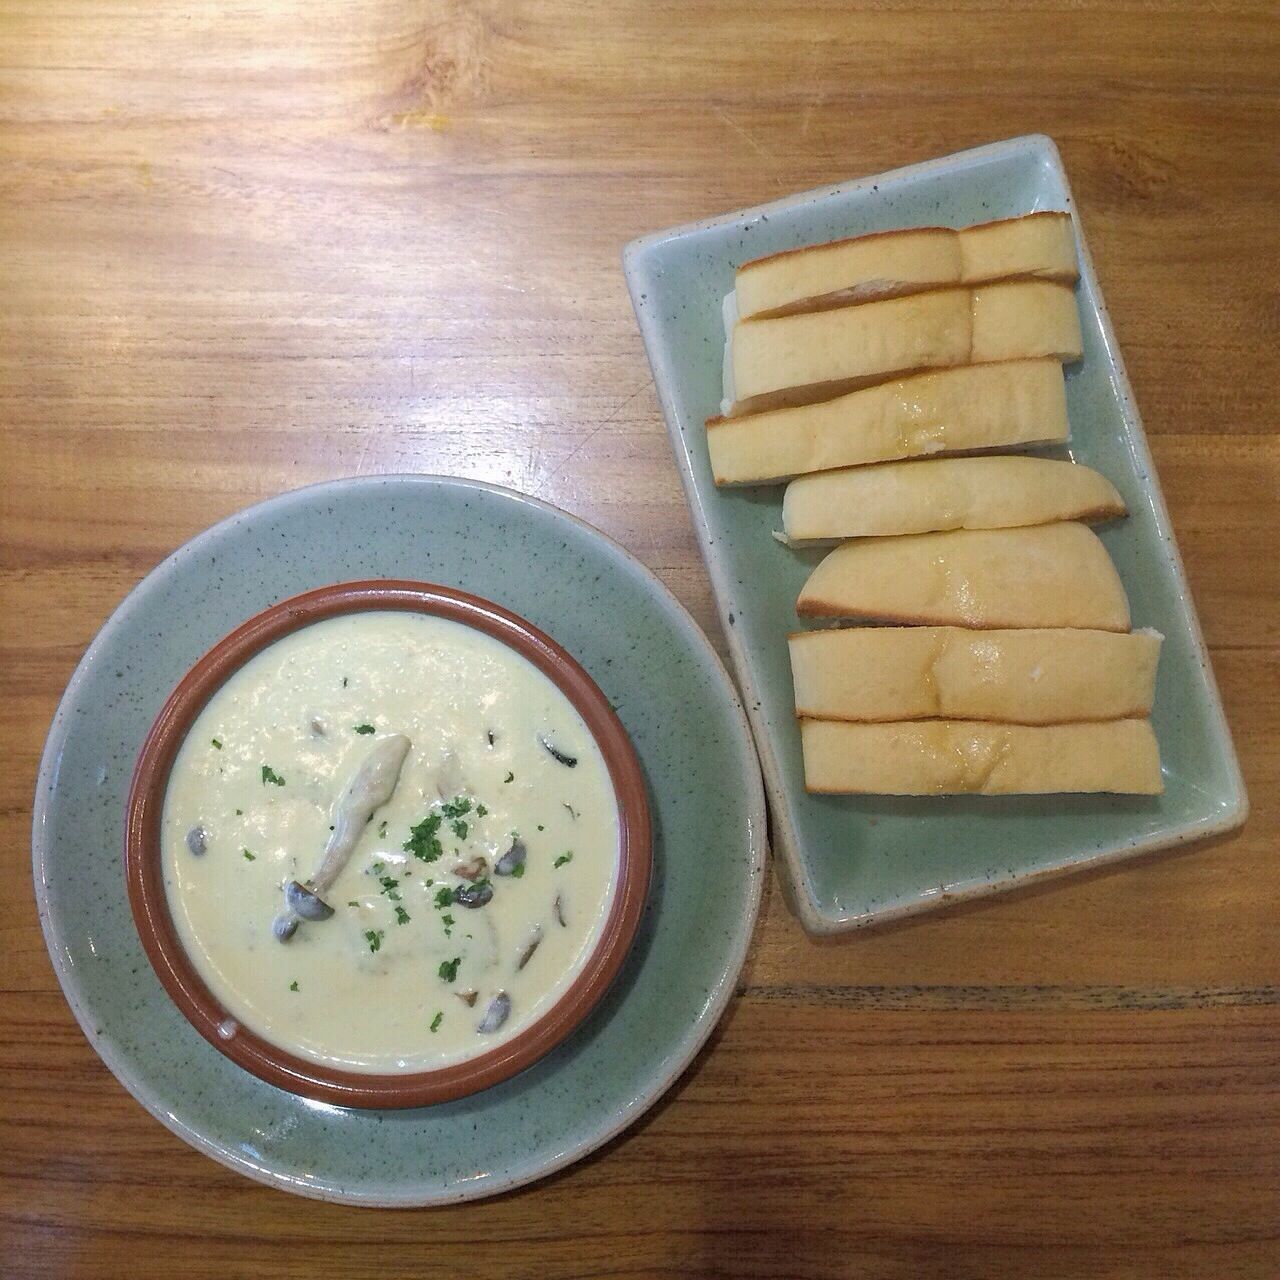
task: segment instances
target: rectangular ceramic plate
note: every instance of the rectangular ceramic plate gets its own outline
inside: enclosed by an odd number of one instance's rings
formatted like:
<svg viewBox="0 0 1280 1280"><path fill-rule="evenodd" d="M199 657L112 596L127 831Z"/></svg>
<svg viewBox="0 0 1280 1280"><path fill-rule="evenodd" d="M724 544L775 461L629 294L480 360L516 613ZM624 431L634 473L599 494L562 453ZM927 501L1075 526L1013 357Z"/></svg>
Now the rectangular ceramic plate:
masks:
<svg viewBox="0 0 1280 1280"><path fill-rule="evenodd" d="M809 932L826 933L872 924L1065 871L1115 860L1233 829L1248 811L1243 783L1151 458L1058 153L1050 139L1031 135L649 236L626 246L625 271L679 468L758 746L771 803L775 851L794 907ZM1071 447L1057 452L1098 468L1115 483L1129 503L1130 517L1099 529L1129 593L1135 627L1154 627L1165 635L1153 717L1167 782L1164 796L885 797L808 795L805 789L785 636L799 626L793 605L818 553L789 550L770 536L781 524L781 485L716 490L709 467L704 421L719 410L724 339L720 307L740 263L781 250L874 231L921 225L959 226L1046 209L1069 209L1075 222L1081 271L1077 293L1084 335L1084 359L1066 370Z"/></svg>

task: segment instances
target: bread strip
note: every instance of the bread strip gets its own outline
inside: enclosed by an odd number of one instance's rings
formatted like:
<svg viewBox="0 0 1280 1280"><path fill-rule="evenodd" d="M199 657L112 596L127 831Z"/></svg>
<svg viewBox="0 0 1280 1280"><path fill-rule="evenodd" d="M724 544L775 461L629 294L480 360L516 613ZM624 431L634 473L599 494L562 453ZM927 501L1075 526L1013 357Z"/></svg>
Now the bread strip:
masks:
<svg viewBox="0 0 1280 1280"><path fill-rule="evenodd" d="M969 451L1067 440L1068 430L1063 374L1059 362L1045 359L955 368L879 384L823 403L708 421L708 443L714 480L721 485L776 481L804 473L951 451Z"/></svg>
<svg viewBox="0 0 1280 1280"><path fill-rule="evenodd" d="M807 719L800 721L806 785L810 792L915 795L959 793L998 794L1033 794L1067 792L1106 792L1132 794L1159 794L1163 789L1157 743L1149 721L1138 719L1049 726L1006 725L966 720L930 720L905 723L867 724Z"/></svg>
<svg viewBox="0 0 1280 1280"><path fill-rule="evenodd" d="M1030 724L1050 724L1141 717L1150 714L1162 637L1156 632L1121 633L1077 629L975 630L946 627L857 627L794 633L789 639L797 716L860 721L901 721L939 717Z"/></svg>
<svg viewBox="0 0 1280 1280"><path fill-rule="evenodd" d="M784 532L794 542L827 541L866 536L900 535L939 530L1019 527L1065 520L1102 520L1125 514L1124 502L1112 484L1096 470L1070 462L1040 458L1003 456L885 463L800 477L787 486L783 506Z"/></svg>
<svg viewBox="0 0 1280 1280"><path fill-rule="evenodd" d="M904 294L912 291L1026 275L1069 282L1078 277L1073 229L1069 213L1042 211L1022 217L981 224L958 231L947 228L921 228L873 234L776 254L744 264L737 272L735 287L739 314L743 317L784 314Z"/></svg>
<svg viewBox="0 0 1280 1280"><path fill-rule="evenodd" d="M1074 295L1069 285L1025 279L975 288L952 288L818 312L737 322L731 337L735 412L822 400L898 373L1001 360L1049 357L1065 362L1081 355L1081 335Z"/></svg>
<svg viewBox="0 0 1280 1280"><path fill-rule="evenodd" d="M802 589L796 611L803 617L862 618L983 628L1073 627L1115 631L1129 630L1129 606L1117 572L1100 540L1086 525L1068 522L1025 528L997 530L965 530L857 540L838 546L817 566Z"/></svg>

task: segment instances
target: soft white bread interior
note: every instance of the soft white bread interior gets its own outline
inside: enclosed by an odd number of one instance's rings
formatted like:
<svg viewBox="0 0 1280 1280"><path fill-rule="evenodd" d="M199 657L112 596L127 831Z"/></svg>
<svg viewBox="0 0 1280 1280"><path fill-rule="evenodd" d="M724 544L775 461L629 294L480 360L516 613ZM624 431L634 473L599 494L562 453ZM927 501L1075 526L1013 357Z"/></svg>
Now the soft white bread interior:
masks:
<svg viewBox="0 0 1280 1280"><path fill-rule="evenodd" d="M1149 722L1141 719L1043 726L1010 725L968 720L930 720L876 724L806 719L800 723L806 784L810 792L921 795L953 793L1001 794L1075 792L1159 794L1163 789L1157 743Z"/></svg>
<svg viewBox="0 0 1280 1280"><path fill-rule="evenodd" d="M798 542L839 540L852 537L898 535L940 530L1018 527L1067 520L1104 520L1125 514L1125 504L1111 482L1093 469L1072 462L1022 456L999 456L882 463L799 477L787 487L783 505L783 525L788 539Z"/></svg>
<svg viewBox="0 0 1280 1280"><path fill-rule="evenodd" d="M798 716L861 721L901 721L928 718L952 718L1032 724L1047 724L1145 717L1151 709L1162 637L1156 632L1119 633L1077 629L971 630L960 627L857 627L799 632L788 637Z"/></svg>
<svg viewBox="0 0 1280 1280"><path fill-rule="evenodd" d="M970 288L945 289L823 311L737 322L731 334L734 412L821 400L903 372L1004 360L1048 357L1063 361L1079 358L1082 334L1072 288L1049 281L1021 280Z"/></svg>
<svg viewBox="0 0 1280 1280"><path fill-rule="evenodd" d="M974 225L959 231L963 280L967 283L977 283L1025 275L1071 283L1078 278L1075 236L1070 214L1058 211L1044 211L1021 217Z"/></svg>
<svg viewBox="0 0 1280 1280"><path fill-rule="evenodd" d="M715 482L721 485L777 481L805 473L945 452L968 451L1065 441L1069 436L1063 373L1058 361L1042 359L962 367L915 375L855 391L825 402L729 418L713 418L707 423L710 458Z"/></svg>
<svg viewBox="0 0 1280 1280"><path fill-rule="evenodd" d="M1084 524L1066 522L1025 528L990 530L961 530L849 541L830 552L815 569L801 590L796 611L803 617L859 618L983 628L1073 627L1127 632L1130 624L1127 599L1115 567L1098 537Z"/></svg>
<svg viewBox="0 0 1280 1280"><path fill-rule="evenodd" d="M738 312L742 318L821 308L927 289L1024 275L1071 282L1078 274L1073 230L1069 213L1044 211L1022 217L987 223L959 230L933 227L878 233L780 253L744 264L737 272L735 284Z"/></svg>

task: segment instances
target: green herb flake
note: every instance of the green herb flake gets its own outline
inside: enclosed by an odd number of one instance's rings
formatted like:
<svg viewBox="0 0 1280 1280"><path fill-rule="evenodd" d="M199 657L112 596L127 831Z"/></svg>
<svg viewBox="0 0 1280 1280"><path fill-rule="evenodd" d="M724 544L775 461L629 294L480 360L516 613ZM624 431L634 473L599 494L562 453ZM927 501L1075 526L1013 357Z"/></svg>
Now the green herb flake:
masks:
<svg viewBox="0 0 1280 1280"><path fill-rule="evenodd" d="M215 737L211 739L212 746L218 750L223 750L223 744L221 740Z"/></svg>
<svg viewBox="0 0 1280 1280"><path fill-rule="evenodd" d="M441 809L443 816L450 819L459 818L471 811L472 803L470 798L461 795L456 797L451 801L442 804Z"/></svg>
<svg viewBox="0 0 1280 1280"><path fill-rule="evenodd" d="M372 953L376 953L381 947L385 931L383 930L365 930L364 936Z"/></svg>
<svg viewBox="0 0 1280 1280"><path fill-rule="evenodd" d="M574 856L572 851L566 851L565 853L556 858L553 865L558 868L572 861Z"/></svg>
<svg viewBox="0 0 1280 1280"><path fill-rule="evenodd" d="M234 811L236 816L243 816L243 810L238 808Z"/></svg>
<svg viewBox="0 0 1280 1280"><path fill-rule="evenodd" d="M290 991L295 993L299 991L299 984L295 979L289 986Z"/></svg>
<svg viewBox="0 0 1280 1280"><path fill-rule="evenodd" d="M456 819L451 824L452 829L456 837L460 840L466 840L469 828L467 822L461 819Z"/></svg>
<svg viewBox="0 0 1280 1280"><path fill-rule="evenodd" d="M256 860L256 855L246 848L245 847L242 851L244 859L248 861L252 861Z"/></svg>
<svg viewBox="0 0 1280 1280"><path fill-rule="evenodd" d="M425 862L433 862L441 856L443 851L438 835L442 817L438 814L428 814L421 822L410 828L410 839L403 844L402 848L407 852L411 852L414 857Z"/></svg>
<svg viewBox="0 0 1280 1280"><path fill-rule="evenodd" d="M375 733L375 726L368 723L364 723L354 726L354 732L360 735L369 735Z"/></svg>
<svg viewBox="0 0 1280 1280"><path fill-rule="evenodd" d="M441 962L438 971L439 976L444 982L453 983L456 979L461 960L460 956L450 960Z"/></svg>
<svg viewBox="0 0 1280 1280"><path fill-rule="evenodd" d="M525 863L520 863L514 867L511 873L512 877L518 879L523 877L525 873Z"/></svg>
<svg viewBox="0 0 1280 1280"><path fill-rule="evenodd" d="M452 901L452 890L446 886L439 889L436 894L434 900L436 907L441 908L450 905Z"/></svg>
<svg viewBox="0 0 1280 1280"><path fill-rule="evenodd" d="M443 1020L443 1011L438 1011L430 1024L430 1031L433 1033L437 1032Z"/></svg>
<svg viewBox="0 0 1280 1280"><path fill-rule="evenodd" d="M392 877L388 876L380 876L379 881L383 892L391 901L396 902L401 901L401 895L398 888L399 881Z"/></svg>
<svg viewBox="0 0 1280 1280"><path fill-rule="evenodd" d="M272 784L278 786L285 786L285 779L274 771L269 765L263 764L261 770L262 785Z"/></svg>
<svg viewBox="0 0 1280 1280"><path fill-rule="evenodd" d="M348 687L349 682L347 677L343 677L342 682L342 687L344 688Z"/></svg>
<svg viewBox="0 0 1280 1280"><path fill-rule="evenodd" d="M380 824L378 831L378 838L385 839L387 833L388 823L385 819Z"/></svg>
<svg viewBox="0 0 1280 1280"><path fill-rule="evenodd" d="M509 771L504 779L504 783L509 784L514 780L514 773Z"/></svg>
<svg viewBox="0 0 1280 1280"><path fill-rule="evenodd" d="M486 806L478 803L476 806L475 811L477 818L484 818L489 812Z"/></svg>
<svg viewBox="0 0 1280 1280"><path fill-rule="evenodd" d="M538 824L537 829L540 833L545 830L544 824Z"/></svg>
<svg viewBox="0 0 1280 1280"><path fill-rule="evenodd" d="M409 922L411 918L403 906L397 904L394 909L398 925L403 925Z"/></svg>
<svg viewBox="0 0 1280 1280"><path fill-rule="evenodd" d="M355 900L349 900L347 903L348 906L354 908L358 908L360 904Z"/></svg>

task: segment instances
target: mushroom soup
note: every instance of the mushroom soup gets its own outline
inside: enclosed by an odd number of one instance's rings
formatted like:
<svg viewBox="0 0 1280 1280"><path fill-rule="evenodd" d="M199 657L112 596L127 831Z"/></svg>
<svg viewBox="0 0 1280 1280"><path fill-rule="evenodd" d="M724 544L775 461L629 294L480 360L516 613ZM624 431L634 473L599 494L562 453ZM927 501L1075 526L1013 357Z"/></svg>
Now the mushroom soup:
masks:
<svg viewBox="0 0 1280 1280"><path fill-rule="evenodd" d="M234 672L200 711L173 763L161 823L165 893L179 938L205 984L230 1015L226 1035L240 1024L300 1057L340 1069L381 1073L429 1070L473 1057L527 1029L568 990L600 935L619 867L619 818L607 767L590 732L564 693L533 664L497 640L464 624L410 612L374 610L316 622L274 643Z"/></svg>

